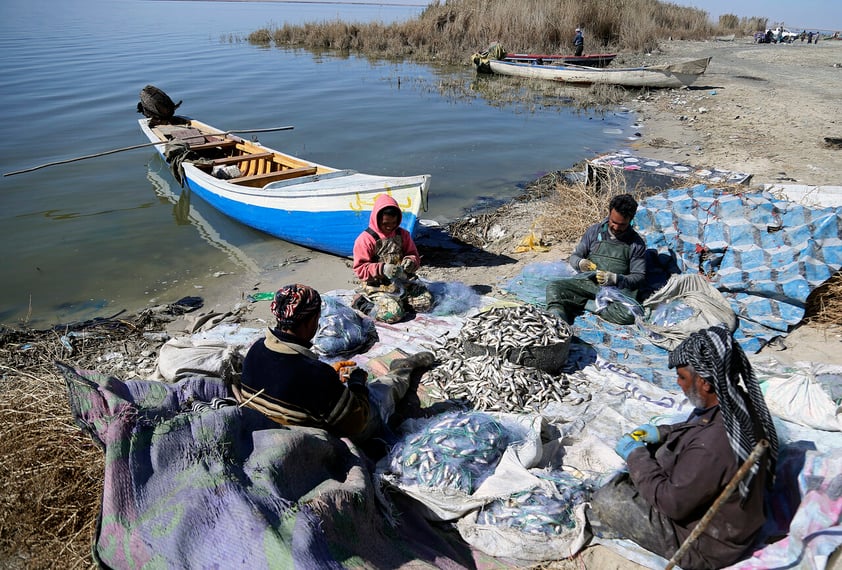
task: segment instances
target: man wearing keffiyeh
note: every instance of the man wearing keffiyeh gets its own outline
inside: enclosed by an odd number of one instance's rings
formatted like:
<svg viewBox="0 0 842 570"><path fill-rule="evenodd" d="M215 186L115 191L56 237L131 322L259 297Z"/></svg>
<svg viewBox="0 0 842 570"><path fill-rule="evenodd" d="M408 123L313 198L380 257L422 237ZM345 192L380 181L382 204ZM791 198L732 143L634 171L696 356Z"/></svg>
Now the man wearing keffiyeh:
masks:
<svg viewBox="0 0 842 570"><path fill-rule="evenodd" d="M677 369L677 381L689 401L695 408L686 421L677 424L657 426L646 424L621 437L614 449L628 464L628 471L615 477L594 495L589 516L595 534L604 533L630 539L647 549L666 558L671 558L690 534L758 443L766 439L769 448L740 484L739 491L722 504L708 526L677 563L684 570L718 568L733 564L749 553L764 522L764 486L771 487L774 477L778 443L774 425L751 366L742 350L725 327L715 326L692 334L669 355L669 367Z"/></svg>
<svg viewBox="0 0 842 570"><path fill-rule="evenodd" d="M244 406L255 409L281 425L317 427L340 437L348 437L360 444L380 434L399 400L404 397L410 385L410 376L415 369L430 366L435 360L431 353L423 352L393 362L389 373L369 382L365 371L361 368L333 366L320 360L310 349L318 328L321 311L321 297L315 289L301 284L293 284L278 289L270 308L277 321L276 326L267 330L265 337L255 342L245 356L241 380L232 385L233 396ZM353 365L353 362L342 362L338 365Z"/></svg>

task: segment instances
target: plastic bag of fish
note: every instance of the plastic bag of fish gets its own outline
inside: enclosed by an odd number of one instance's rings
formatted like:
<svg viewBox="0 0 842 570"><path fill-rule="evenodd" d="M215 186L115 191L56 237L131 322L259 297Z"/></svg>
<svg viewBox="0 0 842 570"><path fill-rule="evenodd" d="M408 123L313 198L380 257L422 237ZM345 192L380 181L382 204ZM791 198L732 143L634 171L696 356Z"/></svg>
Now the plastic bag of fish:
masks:
<svg viewBox="0 0 842 570"><path fill-rule="evenodd" d="M401 484L422 486L471 494L494 469L513 436L508 430L490 415L477 412L451 412L436 417L421 429L400 441L389 454L389 470L398 476Z"/></svg>
<svg viewBox="0 0 842 570"><path fill-rule="evenodd" d="M591 483L558 470L550 471L531 469L529 473L535 477L535 486L492 501L457 522L457 529L464 540L476 548L492 556L514 558L533 561L547 561L572 556L584 547L589 537L584 510L594 488Z"/></svg>
<svg viewBox="0 0 842 570"><path fill-rule="evenodd" d="M527 470L560 465L561 433L540 414L511 414L470 411L451 411L431 418L406 420L400 427L401 439L377 465L375 476L380 483L376 488L385 505L390 502L388 494L381 492L388 489L411 497L422 515L433 521L451 521L456 520L498 498L529 488L536 479Z"/></svg>
<svg viewBox="0 0 842 570"><path fill-rule="evenodd" d="M371 340L371 335L376 334L374 321L363 317L350 307L337 298L329 295L322 295L322 305L318 330L313 342L314 349L327 356L334 356L354 352Z"/></svg>

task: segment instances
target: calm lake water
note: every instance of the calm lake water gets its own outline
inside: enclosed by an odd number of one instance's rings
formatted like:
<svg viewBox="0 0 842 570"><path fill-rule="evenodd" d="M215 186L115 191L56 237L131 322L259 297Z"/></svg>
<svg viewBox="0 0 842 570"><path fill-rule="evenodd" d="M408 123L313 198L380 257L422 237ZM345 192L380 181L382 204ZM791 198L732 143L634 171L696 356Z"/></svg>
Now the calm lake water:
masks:
<svg viewBox="0 0 842 570"><path fill-rule="evenodd" d="M293 125L295 130L258 135L264 144L329 165L382 175L432 174L430 206L424 217L447 223L479 205L493 204L516 195L523 185L548 171L566 168L580 160L622 147L632 131L632 117L623 111L600 117L528 104L499 104L482 96L481 81L468 64L446 69L406 63L374 62L361 58L254 46L238 39L264 26L331 20L393 22L418 16L421 7L332 4L126 0L5 0L0 7L0 147L3 173L147 142L137 126L136 105L141 88L153 83L183 103L179 111L227 130ZM291 256L317 257L321 255L267 236L225 218L194 198L190 215L178 201L180 189L152 148L143 148L0 178L0 324L40 327L137 310L153 302L172 302L184 295L199 294L193 287L215 273L264 270ZM468 87L457 96L447 87L455 82Z"/></svg>

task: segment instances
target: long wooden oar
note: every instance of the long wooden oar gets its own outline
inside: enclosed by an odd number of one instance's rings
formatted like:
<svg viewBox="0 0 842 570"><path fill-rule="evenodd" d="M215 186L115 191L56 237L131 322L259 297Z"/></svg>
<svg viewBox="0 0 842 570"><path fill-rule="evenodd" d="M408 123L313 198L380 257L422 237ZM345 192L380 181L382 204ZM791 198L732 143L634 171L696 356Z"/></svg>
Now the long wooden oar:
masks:
<svg viewBox="0 0 842 570"><path fill-rule="evenodd" d="M158 142L152 142L125 147L105 151L83 156L47 163L33 167L3 174L4 177L35 171L46 167L64 164L131 150L163 144L173 141L160 141ZM282 126L280 127L266 128L260 129L232 130L216 133L202 133L206 136L221 136L238 133L247 133L270 132L295 129L293 126Z"/></svg>

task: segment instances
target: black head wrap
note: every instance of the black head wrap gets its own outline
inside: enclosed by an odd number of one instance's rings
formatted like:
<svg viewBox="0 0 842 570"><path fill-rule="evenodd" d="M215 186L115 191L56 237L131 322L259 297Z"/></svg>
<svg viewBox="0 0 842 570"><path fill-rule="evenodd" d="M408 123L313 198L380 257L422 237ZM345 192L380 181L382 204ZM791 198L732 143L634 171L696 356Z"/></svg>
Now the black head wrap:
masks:
<svg viewBox="0 0 842 570"><path fill-rule="evenodd" d="M714 326L692 334L669 354L669 368L675 368L690 365L703 378L712 385L716 393L731 447L740 465L744 462L760 439L765 439L769 442L767 467L770 485L774 480L775 468L778 451L778 442L775 427L752 368L741 347L735 343L728 329L721 326ZM747 498L751 481L759 470L757 462L740 484L740 493L743 499Z"/></svg>

